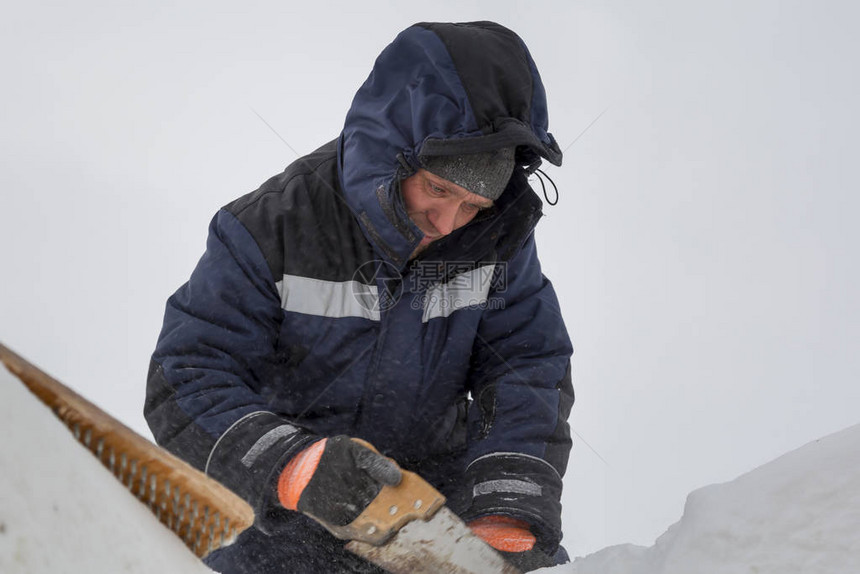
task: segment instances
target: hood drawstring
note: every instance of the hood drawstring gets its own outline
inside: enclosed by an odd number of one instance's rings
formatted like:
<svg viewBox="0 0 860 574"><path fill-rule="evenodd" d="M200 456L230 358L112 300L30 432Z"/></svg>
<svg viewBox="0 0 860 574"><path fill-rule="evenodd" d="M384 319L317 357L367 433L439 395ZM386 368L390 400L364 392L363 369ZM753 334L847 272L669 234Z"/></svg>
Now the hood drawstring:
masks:
<svg viewBox="0 0 860 574"><path fill-rule="evenodd" d="M542 163L542 159L538 156L533 162L524 168L525 172L528 177L536 175L541 184L543 195L548 205L555 206L559 200L559 194L557 186L551 178L542 170L538 168ZM555 201L550 201L545 184L541 176L545 177L553 186L555 193Z"/></svg>
<svg viewBox="0 0 860 574"><path fill-rule="evenodd" d="M549 206L554 206L558 203L559 199L559 194L558 189L556 185L552 179L541 169L535 168L534 173L537 177L541 184L543 194L546 201ZM555 193L555 199L551 202L547 193L547 189L545 184L542 178L545 178L551 183Z"/></svg>

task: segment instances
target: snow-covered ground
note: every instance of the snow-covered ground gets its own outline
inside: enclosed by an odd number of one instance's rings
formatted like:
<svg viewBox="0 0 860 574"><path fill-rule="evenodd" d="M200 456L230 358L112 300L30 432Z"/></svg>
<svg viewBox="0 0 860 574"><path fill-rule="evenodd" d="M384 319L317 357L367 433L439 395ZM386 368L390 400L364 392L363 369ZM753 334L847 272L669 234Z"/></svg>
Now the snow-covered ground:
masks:
<svg viewBox="0 0 860 574"><path fill-rule="evenodd" d="M689 496L683 517L649 548L629 545L614 546L568 564L540 572L558 574L851 574L860 570L860 424L805 446L728 483L701 488ZM74 440L62 424L7 371L0 367L0 546L0 571L4 574L49 574L85 572L89 574L210 573L204 566Z"/></svg>
<svg viewBox="0 0 860 574"><path fill-rule="evenodd" d="M611 547L553 570L569 574L847 574L860 572L860 424L799 448L728 483L713 485L694 491L687 499L683 517L649 548L627 545Z"/></svg>

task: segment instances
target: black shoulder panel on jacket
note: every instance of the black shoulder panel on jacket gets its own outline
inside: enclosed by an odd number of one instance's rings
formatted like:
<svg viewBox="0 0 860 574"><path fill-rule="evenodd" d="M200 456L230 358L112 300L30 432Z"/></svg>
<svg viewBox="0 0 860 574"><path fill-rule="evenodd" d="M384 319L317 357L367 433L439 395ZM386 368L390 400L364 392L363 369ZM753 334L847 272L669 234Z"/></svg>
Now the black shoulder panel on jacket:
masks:
<svg viewBox="0 0 860 574"><path fill-rule="evenodd" d="M372 250L347 204L339 183L335 142L330 142L314 152L295 161L282 173L269 179L259 189L228 204L225 209L235 215L255 239L265 258L276 282L286 274L331 281L344 281L352 279L353 273L363 260L373 259Z"/></svg>

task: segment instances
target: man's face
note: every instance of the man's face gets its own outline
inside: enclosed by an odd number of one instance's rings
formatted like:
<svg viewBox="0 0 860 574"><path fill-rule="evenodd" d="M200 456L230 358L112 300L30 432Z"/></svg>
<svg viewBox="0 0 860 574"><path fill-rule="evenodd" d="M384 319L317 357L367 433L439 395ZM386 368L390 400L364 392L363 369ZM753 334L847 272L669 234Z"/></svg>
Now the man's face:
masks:
<svg viewBox="0 0 860 574"><path fill-rule="evenodd" d="M425 236L411 256L414 257L431 243L449 234L470 222L481 210L493 207L493 201L482 196L472 193L460 186L420 168L416 173L401 182L401 192L408 215Z"/></svg>

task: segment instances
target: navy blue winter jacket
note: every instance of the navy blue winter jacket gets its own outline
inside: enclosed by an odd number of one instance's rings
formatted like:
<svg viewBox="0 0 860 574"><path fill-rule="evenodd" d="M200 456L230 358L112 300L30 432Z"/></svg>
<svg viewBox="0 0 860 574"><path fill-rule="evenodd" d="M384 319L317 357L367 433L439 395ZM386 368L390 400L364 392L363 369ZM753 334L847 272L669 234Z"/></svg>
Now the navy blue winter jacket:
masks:
<svg viewBox="0 0 860 574"><path fill-rule="evenodd" d="M415 470L449 496L449 505L466 518L502 513L529 521L543 546L551 551L561 538L559 497L571 442L566 420L573 401L569 364L572 349L552 286L541 272L532 231L541 214L541 202L527 182L527 173L543 158L560 165L562 153L548 131L544 86L525 46L514 33L493 23L416 25L406 30L383 52L355 98L339 138L295 162L253 192L225 206L212 220L206 251L189 280L168 300L163 327L149 373L145 414L157 442L237 491L258 510L258 528L275 530L291 513L278 506L274 481L290 457L319 436L342 434L363 438L407 468ZM496 206L410 260L423 235L406 214L398 183L418 168L417 155L468 153L516 145L518 166Z"/></svg>

